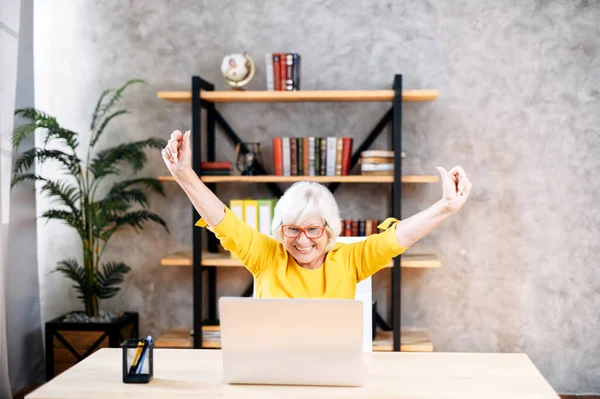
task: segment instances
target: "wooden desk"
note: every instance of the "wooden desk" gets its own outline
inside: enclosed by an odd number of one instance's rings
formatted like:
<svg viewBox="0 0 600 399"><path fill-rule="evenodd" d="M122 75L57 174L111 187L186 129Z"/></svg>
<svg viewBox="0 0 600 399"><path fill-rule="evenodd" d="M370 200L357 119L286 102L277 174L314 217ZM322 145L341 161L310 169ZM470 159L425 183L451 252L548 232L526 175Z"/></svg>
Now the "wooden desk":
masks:
<svg viewBox="0 0 600 399"><path fill-rule="evenodd" d="M366 354L367 383L361 388L231 385L222 383L221 350L154 349L154 379L148 384L122 384L121 364L122 354L121 349L101 349L26 397L30 399L106 398L115 399L160 398L299 398L458 398L462 399L523 398L559 398L526 355L520 354L413 353L399 352Z"/></svg>

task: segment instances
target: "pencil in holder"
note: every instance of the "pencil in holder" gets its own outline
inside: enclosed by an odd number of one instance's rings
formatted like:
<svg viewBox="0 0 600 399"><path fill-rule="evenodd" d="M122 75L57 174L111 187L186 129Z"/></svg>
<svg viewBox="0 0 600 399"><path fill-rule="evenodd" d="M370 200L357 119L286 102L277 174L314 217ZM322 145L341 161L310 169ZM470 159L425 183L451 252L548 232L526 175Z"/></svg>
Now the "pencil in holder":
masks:
<svg viewBox="0 0 600 399"><path fill-rule="evenodd" d="M127 339L120 345L123 349L123 357L122 361L123 365L123 383L148 383L153 377L153 352L154 342L150 336L145 339Z"/></svg>

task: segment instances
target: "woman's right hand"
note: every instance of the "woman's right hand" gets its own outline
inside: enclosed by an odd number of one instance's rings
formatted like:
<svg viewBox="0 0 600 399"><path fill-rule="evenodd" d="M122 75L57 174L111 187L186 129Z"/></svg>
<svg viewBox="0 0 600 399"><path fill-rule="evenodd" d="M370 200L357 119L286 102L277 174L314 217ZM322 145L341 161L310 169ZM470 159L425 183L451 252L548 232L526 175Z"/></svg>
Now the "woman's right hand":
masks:
<svg viewBox="0 0 600 399"><path fill-rule="evenodd" d="M191 170L191 162L192 156L190 138L190 133L189 129L184 135L179 130L175 130L171 135L166 147L162 151L163 160L173 177L177 180L182 177L186 172Z"/></svg>

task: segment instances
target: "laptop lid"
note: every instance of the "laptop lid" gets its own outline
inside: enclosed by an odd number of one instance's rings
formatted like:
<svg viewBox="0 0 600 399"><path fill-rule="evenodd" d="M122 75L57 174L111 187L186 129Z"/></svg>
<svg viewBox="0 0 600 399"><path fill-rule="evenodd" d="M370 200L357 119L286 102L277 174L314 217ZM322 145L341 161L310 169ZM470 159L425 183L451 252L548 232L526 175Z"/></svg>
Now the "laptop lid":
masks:
<svg viewBox="0 0 600 399"><path fill-rule="evenodd" d="M347 299L268 299L229 297L221 297L219 301L224 378L227 383L308 385L359 386L363 384L364 374L362 342L363 328L362 302Z"/></svg>

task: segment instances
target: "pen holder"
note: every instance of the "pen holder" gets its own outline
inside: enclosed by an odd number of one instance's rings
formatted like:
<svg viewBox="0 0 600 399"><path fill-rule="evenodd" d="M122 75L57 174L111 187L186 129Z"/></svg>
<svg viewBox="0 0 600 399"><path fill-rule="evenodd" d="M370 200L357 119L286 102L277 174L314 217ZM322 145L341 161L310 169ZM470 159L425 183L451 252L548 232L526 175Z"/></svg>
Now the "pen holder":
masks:
<svg viewBox="0 0 600 399"><path fill-rule="evenodd" d="M127 339L120 345L123 349L122 363L123 371L123 383L148 383L153 377L153 353L154 341L151 339Z"/></svg>

